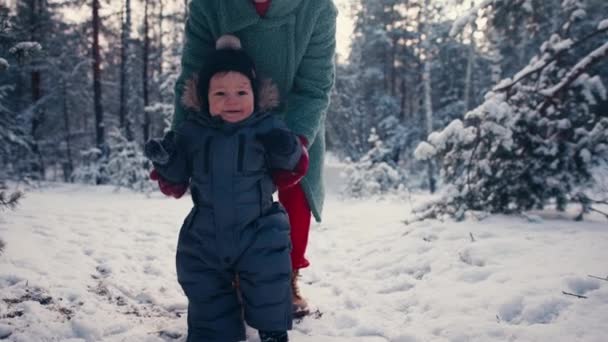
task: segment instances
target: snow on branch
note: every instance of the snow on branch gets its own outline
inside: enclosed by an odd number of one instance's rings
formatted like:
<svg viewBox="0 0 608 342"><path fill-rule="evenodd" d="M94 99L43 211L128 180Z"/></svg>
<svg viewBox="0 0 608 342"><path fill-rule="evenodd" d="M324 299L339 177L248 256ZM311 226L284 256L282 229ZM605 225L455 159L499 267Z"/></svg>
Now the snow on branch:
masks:
<svg viewBox="0 0 608 342"><path fill-rule="evenodd" d="M15 45L9 49L9 53L13 54L21 62L27 59L32 57L38 53L42 50L42 46L37 42L28 41L24 42L20 42Z"/></svg>
<svg viewBox="0 0 608 342"><path fill-rule="evenodd" d="M417 160L427 160L432 158L437 152L434 146L424 141L417 146L417 147L414 152L414 155Z"/></svg>
<svg viewBox="0 0 608 342"><path fill-rule="evenodd" d="M558 93L575 80L589 68L593 64L597 62L608 55L608 41L601 46L594 50L585 57L578 62L559 83L550 88L541 90L540 93L545 96L550 97L554 97L556 93Z"/></svg>
<svg viewBox="0 0 608 342"><path fill-rule="evenodd" d="M0 72L7 70L9 68L9 64L7 60L3 58L0 58Z"/></svg>
<svg viewBox="0 0 608 342"><path fill-rule="evenodd" d="M459 34L464 28L468 24L476 20L478 11L487 7L494 3L495 0L483 0L482 2L468 10L465 14L455 20L453 24L449 33L450 36L453 37Z"/></svg>
<svg viewBox="0 0 608 342"><path fill-rule="evenodd" d="M498 92L507 91L520 81L536 73L540 72L547 67L560 56L567 51L575 48L595 36L604 32L608 32L608 25L605 26L575 42L568 40L563 41L562 43L558 43L553 46L555 53L553 54L544 53L540 58L533 59L530 64L520 71L512 79L506 79L500 82L497 86L492 89L493 92Z"/></svg>

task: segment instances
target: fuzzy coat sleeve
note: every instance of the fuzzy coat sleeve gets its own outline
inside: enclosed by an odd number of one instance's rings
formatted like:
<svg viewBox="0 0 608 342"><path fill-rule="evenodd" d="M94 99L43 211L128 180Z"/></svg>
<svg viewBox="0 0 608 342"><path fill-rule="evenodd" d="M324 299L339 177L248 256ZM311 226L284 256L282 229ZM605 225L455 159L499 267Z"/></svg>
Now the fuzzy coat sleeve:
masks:
<svg viewBox="0 0 608 342"><path fill-rule="evenodd" d="M297 69L292 89L287 95L287 109L286 122L288 127L295 133L305 137L311 145L314 141L324 119L329 103L331 89L334 83L335 71L335 66L334 62L336 42L335 42L337 9L330 3L329 9L321 11L315 23L313 32L303 57Z"/></svg>

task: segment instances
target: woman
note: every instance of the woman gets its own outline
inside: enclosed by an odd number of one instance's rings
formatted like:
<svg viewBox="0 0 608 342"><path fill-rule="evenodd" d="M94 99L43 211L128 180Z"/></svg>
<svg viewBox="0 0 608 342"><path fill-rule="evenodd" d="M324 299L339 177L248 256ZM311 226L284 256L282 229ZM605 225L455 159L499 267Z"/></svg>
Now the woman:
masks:
<svg viewBox="0 0 608 342"><path fill-rule="evenodd" d="M300 183L288 188L290 175L286 173L278 173L273 176L279 188L279 200L286 209L290 219L292 246L292 283L294 316L299 317L309 312L306 300L301 296L297 282L300 269L310 265L305 256L312 214L317 222L321 221L324 193L322 174L325 145L325 116L334 79L335 34L337 10L331 0L192 0L185 31L185 42L182 58L182 70L175 87L175 110L172 127L175 128L188 114L181 101L185 82L201 68L207 55L213 51L216 39L224 34L234 34L241 40L244 50L253 58L261 78L269 78L277 85L280 95L280 104L276 113L284 119L289 129L296 133L308 147L310 156L309 170ZM170 195L181 195L185 189L184 185L169 184L161 179L158 184L164 192Z"/></svg>

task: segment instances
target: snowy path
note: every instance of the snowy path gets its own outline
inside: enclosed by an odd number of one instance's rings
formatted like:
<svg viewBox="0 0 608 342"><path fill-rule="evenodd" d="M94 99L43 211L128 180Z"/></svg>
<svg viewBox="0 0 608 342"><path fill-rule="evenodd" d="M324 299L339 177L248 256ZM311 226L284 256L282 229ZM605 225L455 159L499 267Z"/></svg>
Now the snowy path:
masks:
<svg viewBox="0 0 608 342"><path fill-rule="evenodd" d="M341 200L335 194L335 187L330 187L324 222L313 227L308 255L313 266L303 272L303 293L319 308L319 315L299 321L291 335L291 341L311 342L508 341L604 341L608 316L608 281L589 278L588 274L604 277L608 276L608 224L598 217L582 223L556 218L534 223L522 219L494 216L480 222L428 222L405 226L401 221L409 215L409 201ZM150 197L104 187L52 185L43 189L30 191L17 210L0 214L0 235L8 245L0 260L0 338L15 341L183 341L186 302L175 279L174 256L178 228L189 208L189 199L177 201L155 194ZM565 295L561 291L587 296L583 299ZM335 179L336 169L328 169L329 178ZM258 341L253 330L249 342Z"/></svg>

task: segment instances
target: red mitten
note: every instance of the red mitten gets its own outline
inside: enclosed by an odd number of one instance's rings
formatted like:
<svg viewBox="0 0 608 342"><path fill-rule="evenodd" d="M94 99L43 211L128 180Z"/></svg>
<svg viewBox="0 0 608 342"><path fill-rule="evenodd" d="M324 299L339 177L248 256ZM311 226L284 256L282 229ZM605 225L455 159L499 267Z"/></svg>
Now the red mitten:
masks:
<svg viewBox="0 0 608 342"><path fill-rule="evenodd" d="M173 197L177 199L178 198L182 197L185 192L186 192L188 188L188 184L175 184L170 182L166 180L158 173L156 169L153 169L150 174L150 179L157 181L159 186L160 191L165 195Z"/></svg>
<svg viewBox="0 0 608 342"><path fill-rule="evenodd" d="M305 175L308 169L309 165L309 157L308 152L306 147L307 143L306 139L300 136L299 137L302 144L302 154L296 166L293 171L281 170L274 170L271 175L274 182L278 189L286 189L291 187L297 184Z"/></svg>

